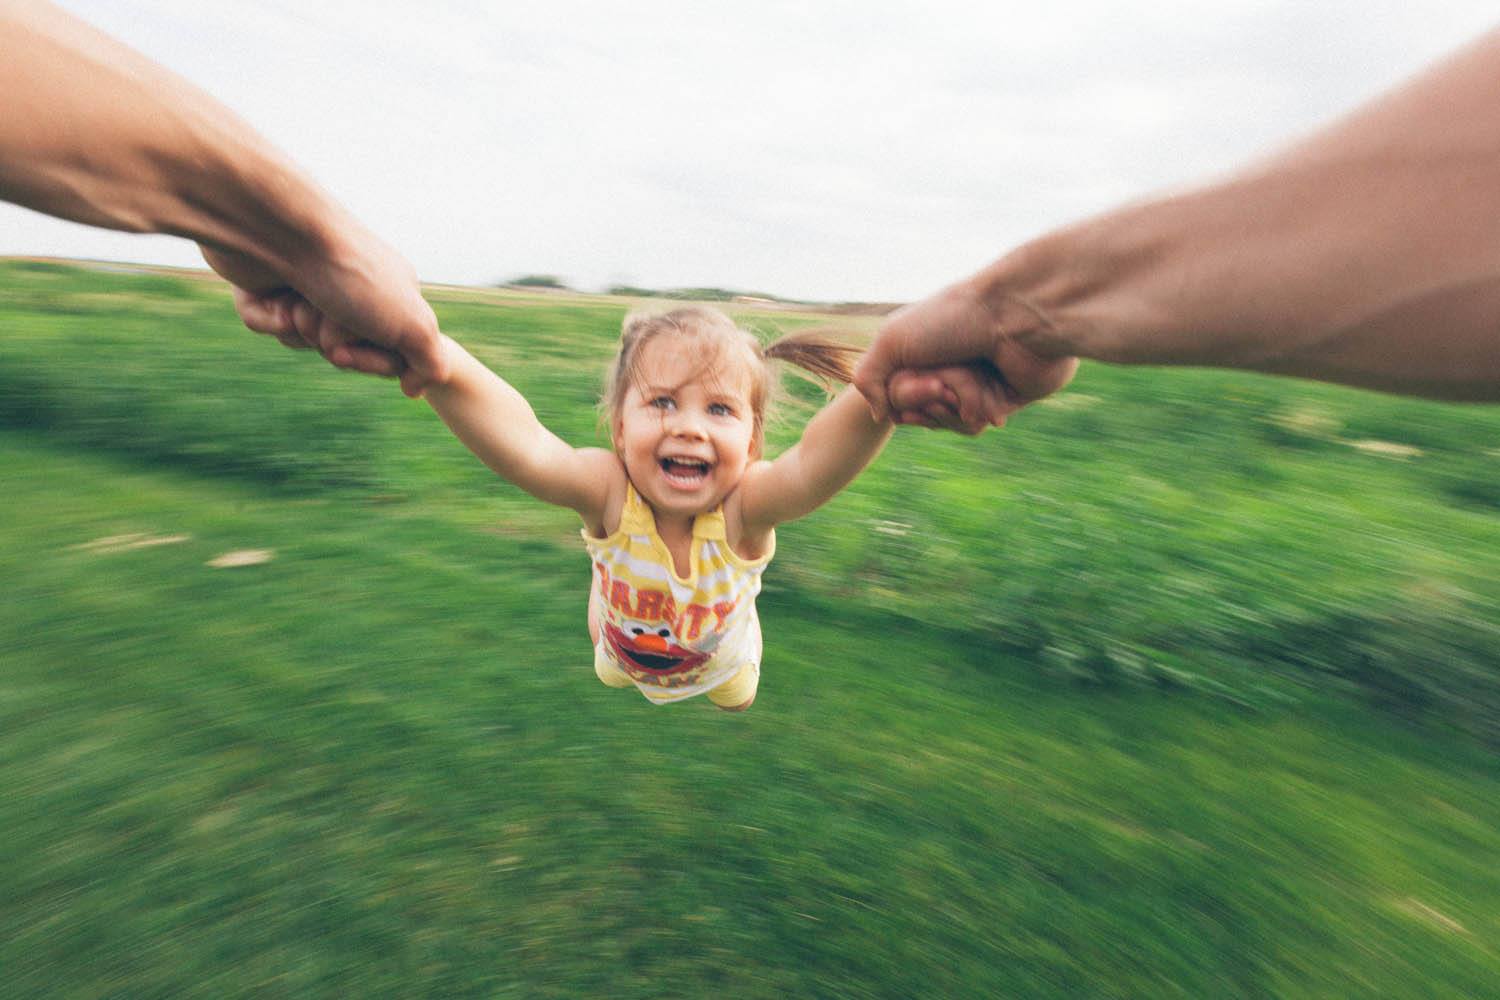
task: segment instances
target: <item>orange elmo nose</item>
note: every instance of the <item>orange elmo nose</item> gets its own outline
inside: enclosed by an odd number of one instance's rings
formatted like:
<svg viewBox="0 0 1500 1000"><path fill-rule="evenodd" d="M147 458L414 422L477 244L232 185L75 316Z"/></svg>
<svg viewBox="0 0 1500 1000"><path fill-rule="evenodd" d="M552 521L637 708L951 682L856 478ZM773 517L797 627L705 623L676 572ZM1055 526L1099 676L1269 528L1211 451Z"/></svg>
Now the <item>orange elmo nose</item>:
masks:
<svg viewBox="0 0 1500 1000"><path fill-rule="evenodd" d="M667 649L667 642L664 637L651 633L647 633L633 637L633 643L637 648L658 653L665 653Z"/></svg>

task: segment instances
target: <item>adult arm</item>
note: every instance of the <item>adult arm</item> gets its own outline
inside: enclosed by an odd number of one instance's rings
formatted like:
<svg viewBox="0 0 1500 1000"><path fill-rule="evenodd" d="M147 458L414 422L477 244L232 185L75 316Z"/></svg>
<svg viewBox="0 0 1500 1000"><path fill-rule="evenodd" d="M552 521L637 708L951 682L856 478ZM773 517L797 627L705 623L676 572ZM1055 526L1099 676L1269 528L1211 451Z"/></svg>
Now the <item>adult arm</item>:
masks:
<svg viewBox="0 0 1500 1000"><path fill-rule="evenodd" d="M890 318L858 372L855 380L879 414L888 411L891 385L898 411L921 403L915 375L891 376L899 370L966 361L992 366L988 400L970 395L995 420L1067 383L1073 357L1117 363L1218 366L1292 375L1409 394L1457 400L1500 400L1500 35L1492 32L1416 78L1281 153L1220 182L1126 207L1036 239L975 275Z"/></svg>
<svg viewBox="0 0 1500 1000"><path fill-rule="evenodd" d="M385 374L403 373L403 387L412 392L442 373L436 323L410 266L236 116L203 92L106 35L43 0L0 0L0 198L58 217L110 229L181 236L199 243L209 264L237 286L236 305L247 325L293 344L327 347L334 362Z"/></svg>

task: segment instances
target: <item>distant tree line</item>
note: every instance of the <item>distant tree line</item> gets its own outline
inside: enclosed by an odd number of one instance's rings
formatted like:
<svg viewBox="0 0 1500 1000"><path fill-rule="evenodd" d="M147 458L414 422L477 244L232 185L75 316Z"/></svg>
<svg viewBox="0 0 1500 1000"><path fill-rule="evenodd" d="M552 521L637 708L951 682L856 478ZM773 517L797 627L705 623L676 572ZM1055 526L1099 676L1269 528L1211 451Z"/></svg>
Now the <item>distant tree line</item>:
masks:
<svg viewBox="0 0 1500 1000"><path fill-rule="evenodd" d="M767 293L742 291L715 287L705 287L657 289L620 284L607 287L607 294L622 296L701 301L731 301L739 299L751 299L773 302L791 301ZM531 288L561 290L573 290L560 276L551 274L527 274L498 283L502 287Z"/></svg>
<svg viewBox="0 0 1500 1000"><path fill-rule="evenodd" d="M529 274L506 281L500 283L502 287L526 287L545 288L563 290L570 290L568 285L557 275L537 274Z"/></svg>
<svg viewBox="0 0 1500 1000"><path fill-rule="evenodd" d="M612 285L606 291L612 295L700 301L732 301L738 299L756 299L771 302L780 302L793 301L762 292L749 292L713 287L676 288L672 289L655 289L626 285Z"/></svg>
<svg viewBox="0 0 1500 1000"><path fill-rule="evenodd" d="M887 314L899 307L899 303L879 302L817 302L805 299L792 299L763 292L749 292L718 287L696 287L660 289L624 284L615 284L607 287L605 294L626 297L709 302L772 303L800 306L815 306L827 311L848 315L878 316ZM496 283L498 287L574 291L560 276L551 274L528 274Z"/></svg>

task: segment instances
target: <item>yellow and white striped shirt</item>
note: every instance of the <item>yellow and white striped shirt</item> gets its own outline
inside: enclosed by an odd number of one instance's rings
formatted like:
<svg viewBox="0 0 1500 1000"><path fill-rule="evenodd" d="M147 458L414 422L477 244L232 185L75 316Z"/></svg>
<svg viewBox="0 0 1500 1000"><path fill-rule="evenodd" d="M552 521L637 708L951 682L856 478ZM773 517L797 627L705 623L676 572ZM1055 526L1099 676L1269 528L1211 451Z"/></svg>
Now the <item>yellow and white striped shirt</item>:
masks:
<svg viewBox="0 0 1500 1000"><path fill-rule="evenodd" d="M722 506L694 518L690 572L686 580L676 574L670 552L656 530L654 513L629 483L618 529L606 538L594 538L586 529L581 533L593 563L593 580L601 601L599 648L654 702L677 701L703 693L730 679L747 665L759 666L761 643L755 600L761 588L761 574L774 553L774 535L767 555L754 560L741 559L727 544Z"/></svg>

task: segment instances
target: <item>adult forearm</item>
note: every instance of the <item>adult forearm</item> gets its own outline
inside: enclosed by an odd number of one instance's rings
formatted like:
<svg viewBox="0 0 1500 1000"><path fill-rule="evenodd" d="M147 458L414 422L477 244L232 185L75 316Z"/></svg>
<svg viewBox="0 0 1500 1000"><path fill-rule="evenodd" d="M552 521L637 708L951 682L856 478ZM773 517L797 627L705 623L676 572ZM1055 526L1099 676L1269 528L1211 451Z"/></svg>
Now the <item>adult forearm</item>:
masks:
<svg viewBox="0 0 1500 1000"><path fill-rule="evenodd" d="M1124 208L1041 238L1002 259L974 279L976 290L1028 346L1044 356L1072 355L1114 362L1241 367L1450 398L1500 399L1500 115L1493 100L1500 91L1500 33L1494 33L1418 78L1294 148L1218 184Z"/></svg>
<svg viewBox="0 0 1500 1000"><path fill-rule="evenodd" d="M0 197L52 215L118 230L172 234L260 260L277 270L292 270L299 260L326 253L338 233L339 208L309 180L233 114L198 89L52 5L34 0L0 0Z"/></svg>
<svg viewBox="0 0 1500 1000"><path fill-rule="evenodd" d="M436 322L409 263L371 233L249 127L209 95L43 0L0 0L0 198L74 221L128 231L177 235L199 243L210 266L236 286L235 305L246 325L292 346L317 346L335 365L399 377L409 396L443 377Z"/></svg>

